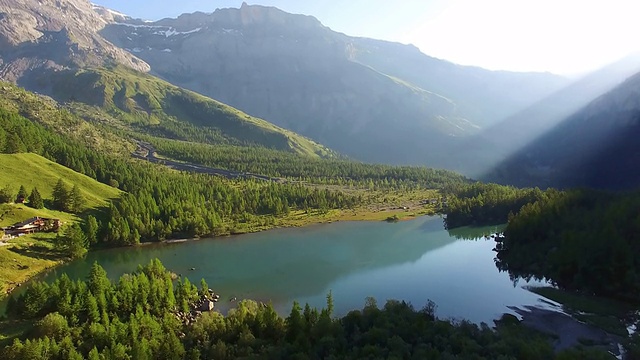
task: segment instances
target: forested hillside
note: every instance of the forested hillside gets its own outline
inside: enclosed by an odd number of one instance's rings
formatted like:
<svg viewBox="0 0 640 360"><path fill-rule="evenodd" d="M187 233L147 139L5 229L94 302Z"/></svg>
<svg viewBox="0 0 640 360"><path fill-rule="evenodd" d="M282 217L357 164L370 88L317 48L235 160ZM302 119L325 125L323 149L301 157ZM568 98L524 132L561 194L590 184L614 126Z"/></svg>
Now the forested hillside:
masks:
<svg viewBox="0 0 640 360"><path fill-rule="evenodd" d="M107 217L102 223L100 238L115 245L132 244L143 240L162 239L175 236L192 236L228 232L228 227L248 216L268 215L277 216L287 213L291 207L298 207L305 203L309 208L328 209L355 205L358 199L341 193L309 188L302 185L267 183L246 181L239 184L217 177L179 173L148 164L101 154L45 129L14 113L2 111L3 129L3 143L9 143L4 139L14 139L19 142L19 149L39 153L77 171L126 191L117 202L112 203ZM5 145L5 151L12 151L13 147Z"/></svg>
<svg viewBox="0 0 640 360"><path fill-rule="evenodd" d="M255 118L229 106L190 91L179 88L152 76L119 66L108 68L100 68L72 71L61 71L47 77L43 82L48 82L51 89L51 95L57 100L68 104L68 108L89 120L120 128L129 128L137 132L175 139L195 141L208 143L258 146L303 154L311 156L335 156L332 151L306 138L273 125L261 119Z"/></svg>
<svg viewBox="0 0 640 360"><path fill-rule="evenodd" d="M616 194L578 190L559 193L526 205L510 220L498 245L497 265L501 269L509 272L515 277L532 277L549 279L562 288L621 299L637 303L640 299L640 217L637 212L640 207L640 195L636 192L628 194Z"/></svg>
<svg viewBox="0 0 640 360"><path fill-rule="evenodd" d="M46 101L8 86L4 91L15 95L7 103L9 107L38 121L36 123L11 111L2 111L3 123L0 140L4 152L33 152L125 192L108 206L107 216L101 220L97 239L112 245L120 245L168 238L231 233L258 226L268 226L292 211L316 211L321 214L333 209L355 208L371 198L361 191L343 191L339 188L311 187L300 181L281 183L250 180L231 180L205 175L179 173L163 167L133 160L123 149L135 131L129 130L122 131L112 126L88 123L65 111L49 105ZM313 159L305 155L283 151L235 146L214 146L148 137L167 149L168 156L244 171L236 164L243 163L252 164L249 170L317 183L328 183L360 189L386 189L405 192L414 189L439 189L463 183L467 180L451 172L418 168L401 168L363 164L345 161ZM113 155L100 152L106 143L111 147L122 147ZM72 129L81 129L92 137L77 137ZM43 118L38 109L51 115Z"/></svg>

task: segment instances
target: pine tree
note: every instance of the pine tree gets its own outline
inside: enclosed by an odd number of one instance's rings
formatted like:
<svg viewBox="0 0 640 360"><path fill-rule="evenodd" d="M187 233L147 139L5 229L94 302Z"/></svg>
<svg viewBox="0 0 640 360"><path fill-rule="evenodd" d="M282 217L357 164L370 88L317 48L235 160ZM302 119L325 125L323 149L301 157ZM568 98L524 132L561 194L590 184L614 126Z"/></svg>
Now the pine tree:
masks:
<svg viewBox="0 0 640 360"><path fill-rule="evenodd" d="M44 203L42 198L38 190L34 186L31 193L28 198L28 206L36 209L40 209L44 207Z"/></svg>
<svg viewBox="0 0 640 360"><path fill-rule="evenodd" d="M26 190L24 186L22 185L21 185L17 195L16 198L16 203L23 202L26 200L28 195Z"/></svg>
<svg viewBox="0 0 640 360"><path fill-rule="evenodd" d="M62 179L59 179L53 190L53 207L58 210L65 211L69 211L70 207L69 208L70 203L69 198L69 192Z"/></svg>
<svg viewBox="0 0 640 360"><path fill-rule="evenodd" d="M11 154L16 153L26 152L26 148L20 137L15 133L8 135L7 138L4 152L7 153Z"/></svg>
<svg viewBox="0 0 640 360"><path fill-rule="evenodd" d="M6 185L4 188L0 189L0 203L10 203L13 199L13 197L11 189L9 185Z"/></svg>
<svg viewBox="0 0 640 360"><path fill-rule="evenodd" d="M88 242L92 245L96 243L97 243L98 232L99 230L99 225L95 217L91 215L90 214L87 218L84 229L87 237Z"/></svg>
<svg viewBox="0 0 640 360"><path fill-rule="evenodd" d="M77 213L81 212L86 202L80 191L79 187L76 185L74 185L69 195L68 204L69 202L69 208L72 212Z"/></svg>
<svg viewBox="0 0 640 360"><path fill-rule="evenodd" d="M80 257L86 253L86 238L82 230L79 225L74 224L66 228L63 236L58 236L56 240L56 245L57 249L63 252L72 258L76 258Z"/></svg>

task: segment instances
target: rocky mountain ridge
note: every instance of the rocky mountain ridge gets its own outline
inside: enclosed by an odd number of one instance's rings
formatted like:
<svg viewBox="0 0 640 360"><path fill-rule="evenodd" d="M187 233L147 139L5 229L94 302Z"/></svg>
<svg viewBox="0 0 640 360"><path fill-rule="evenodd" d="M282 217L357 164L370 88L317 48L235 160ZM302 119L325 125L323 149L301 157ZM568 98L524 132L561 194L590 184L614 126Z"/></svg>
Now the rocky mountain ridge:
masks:
<svg viewBox="0 0 640 360"><path fill-rule="evenodd" d="M151 72L170 82L206 95L323 143L359 160L400 164L416 164L452 168L445 155L464 138L556 90L566 83L566 79L548 74L527 74L495 72L477 68L460 66L424 55L412 46L352 37L332 31L310 16L288 14L276 8L244 4L240 9L219 9L212 13L184 14L175 19L165 19L155 22L135 20L114 21L102 30L101 34L117 45L128 50L151 65Z"/></svg>
<svg viewBox="0 0 640 360"><path fill-rule="evenodd" d="M28 86L33 84L43 72L90 66L102 66L112 64L121 64L140 71L147 71L151 68L142 60L104 39L98 32L109 22L117 18L112 16L106 19L98 14L91 3L85 0L0 0L0 78Z"/></svg>

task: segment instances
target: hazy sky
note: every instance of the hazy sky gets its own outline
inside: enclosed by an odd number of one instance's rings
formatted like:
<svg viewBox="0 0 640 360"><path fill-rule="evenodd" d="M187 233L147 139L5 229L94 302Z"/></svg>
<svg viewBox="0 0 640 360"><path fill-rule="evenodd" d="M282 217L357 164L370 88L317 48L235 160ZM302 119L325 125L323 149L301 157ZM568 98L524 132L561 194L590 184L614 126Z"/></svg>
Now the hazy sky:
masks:
<svg viewBox="0 0 640 360"><path fill-rule="evenodd" d="M458 63L494 69L521 71L547 71L563 74L575 74L594 69L640 49L640 23L637 19L640 9L640 2L636 0L371 0L260 0L246 3L275 6L288 12L312 15L334 30L355 36L362 36L414 44L426 54ZM175 17L181 13L197 11L211 12L217 8L240 7L242 0L94 0L94 2L139 18L154 20L166 17Z"/></svg>

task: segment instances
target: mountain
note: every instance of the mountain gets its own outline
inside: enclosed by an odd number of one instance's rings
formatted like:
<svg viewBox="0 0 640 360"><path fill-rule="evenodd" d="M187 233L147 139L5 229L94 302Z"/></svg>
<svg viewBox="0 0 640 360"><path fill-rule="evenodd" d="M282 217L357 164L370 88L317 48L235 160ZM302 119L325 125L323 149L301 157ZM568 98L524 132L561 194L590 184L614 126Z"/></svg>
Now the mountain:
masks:
<svg viewBox="0 0 640 360"><path fill-rule="evenodd" d="M151 134L162 137L208 143L259 146L313 156L331 157L337 155L333 151L309 139L260 119L252 117L227 105L190 91L177 87L155 77L120 66L116 67L58 71L40 82L51 82L46 87L51 89L51 94L55 99L67 103L69 107L86 118L100 122L130 128L138 132Z"/></svg>
<svg viewBox="0 0 640 360"><path fill-rule="evenodd" d="M114 21L114 17L105 19L96 12L87 0L0 0L0 79L19 83L24 86L32 86L32 74L42 74L42 71L67 69L82 66L101 66L107 64L122 64L140 71L148 71L150 66L130 53L113 45L97 33L110 21Z"/></svg>
<svg viewBox="0 0 640 360"><path fill-rule="evenodd" d="M148 64L105 39L99 32L108 22L132 20L126 15L92 4L85 0L29 1L0 1L0 80L10 81L33 91L50 96L87 119L121 129L125 129L134 137L136 132L183 140L238 145L259 146L314 156L336 156L335 152L306 138L260 119L255 118L217 101L170 84L143 72L150 70Z"/></svg>
<svg viewBox="0 0 640 360"><path fill-rule="evenodd" d="M635 188L640 185L640 147L637 142L640 137L640 73L637 73L610 91L592 101L503 162L488 176L489 180L525 186L557 186L561 187L584 186L613 189Z"/></svg>
<svg viewBox="0 0 640 360"><path fill-rule="evenodd" d="M352 37L332 31L313 17L289 14L275 8L243 5L240 9L220 9L208 14L202 13L184 14L177 18L150 22L123 18L114 20L100 31L105 38L142 59L151 66L151 72L172 83L201 93L313 139L360 160L401 164L421 164L452 168L447 155L450 148L458 144L460 139L471 135L555 91L567 83L566 79L550 74L495 72L473 67L460 66L424 55L413 46Z"/></svg>
<svg viewBox="0 0 640 360"><path fill-rule="evenodd" d="M492 172L494 168L527 145L554 128L564 120L597 98L624 82L627 78L640 71L640 54L628 56L582 77L550 95L497 123L485 128L477 134L464 140L458 148L452 148L450 152L451 161L467 169L469 176L489 181L496 180L493 176ZM469 158L468 153L474 153L473 158Z"/></svg>

